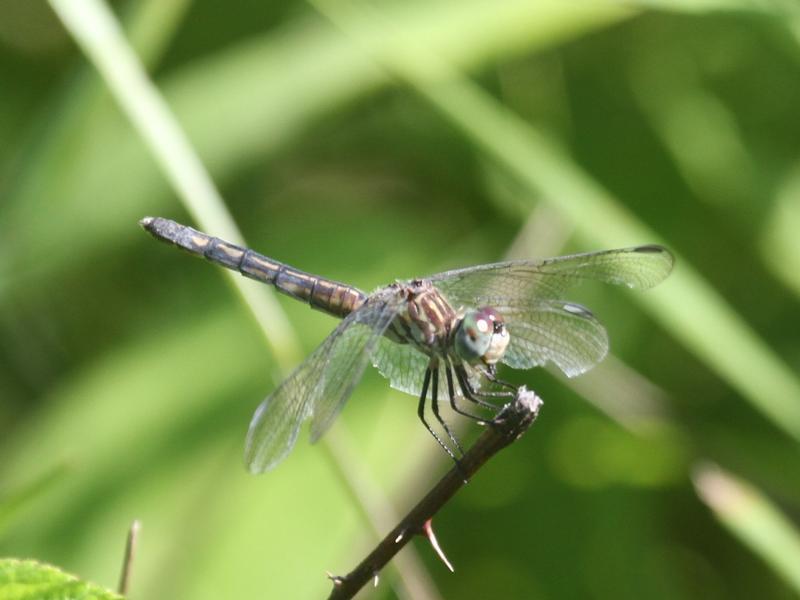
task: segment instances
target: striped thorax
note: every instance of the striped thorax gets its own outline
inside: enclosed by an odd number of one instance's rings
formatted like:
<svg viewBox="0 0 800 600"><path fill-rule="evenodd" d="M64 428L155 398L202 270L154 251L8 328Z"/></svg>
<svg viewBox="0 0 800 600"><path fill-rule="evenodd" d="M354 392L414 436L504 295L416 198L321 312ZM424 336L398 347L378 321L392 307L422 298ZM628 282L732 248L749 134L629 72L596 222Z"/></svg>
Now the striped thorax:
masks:
<svg viewBox="0 0 800 600"><path fill-rule="evenodd" d="M394 320L386 335L395 342L412 344L428 356L448 356L473 364L482 363L489 366L496 364L503 356L510 340L510 336L500 315L490 307L466 311L459 306L456 310L430 281L422 279L395 285L405 302L405 307Z"/></svg>
<svg viewBox="0 0 800 600"><path fill-rule="evenodd" d="M437 289L427 280L414 280L407 283L395 284L404 301L405 306L395 319L387 333L394 341L413 344L424 353L430 356L437 354L442 356L447 350L451 333L458 320L458 315Z"/></svg>

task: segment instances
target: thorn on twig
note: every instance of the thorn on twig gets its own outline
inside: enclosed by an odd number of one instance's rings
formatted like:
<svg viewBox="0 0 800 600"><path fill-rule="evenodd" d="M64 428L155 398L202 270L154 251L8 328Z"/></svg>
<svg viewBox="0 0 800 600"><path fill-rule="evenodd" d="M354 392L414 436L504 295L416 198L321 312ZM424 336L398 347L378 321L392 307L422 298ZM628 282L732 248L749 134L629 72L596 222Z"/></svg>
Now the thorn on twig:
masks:
<svg viewBox="0 0 800 600"><path fill-rule="evenodd" d="M118 590L120 595L127 595L129 587L133 561L135 553L137 540L141 525L138 519L132 522L127 536L123 561Z"/></svg>
<svg viewBox="0 0 800 600"><path fill-rule="evenodd" d="M380 572L376 571L373 576L373 587L377 588L378 587L379 579L379 573Z"/></svg>
<svg viewBox="0 0 800 600"><path fill-rule="evenodd" d="M334 586L341 586L344 582L344 578L341 576L335 575L330 572L325 571L327 572L326 573L327 578L333 582Z"/></svg>
<svg viewBox="0 0 800 600"><path fill-rule="evenodd" d="M451 572L454 572L454 568L444 553L437 539L432 527L432 518L428 518L423 525L423 533L427 538L434 550L445 565Z"/></svg>

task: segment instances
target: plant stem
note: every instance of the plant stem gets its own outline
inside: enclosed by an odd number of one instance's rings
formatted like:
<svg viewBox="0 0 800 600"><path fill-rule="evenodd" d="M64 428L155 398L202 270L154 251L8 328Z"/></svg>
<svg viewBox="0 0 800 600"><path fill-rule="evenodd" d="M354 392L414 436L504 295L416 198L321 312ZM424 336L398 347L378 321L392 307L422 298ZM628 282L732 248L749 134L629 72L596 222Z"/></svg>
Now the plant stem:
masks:
<svg viewBox="0 0 800 600"><path fill-rule="evenodd" d="M139 520L134 520L130 528L127 536L123 561L118 589L119 594L123 595L127 595L129 589L132 566L135 554L137 538L140 528L140 524Z"/></svg>

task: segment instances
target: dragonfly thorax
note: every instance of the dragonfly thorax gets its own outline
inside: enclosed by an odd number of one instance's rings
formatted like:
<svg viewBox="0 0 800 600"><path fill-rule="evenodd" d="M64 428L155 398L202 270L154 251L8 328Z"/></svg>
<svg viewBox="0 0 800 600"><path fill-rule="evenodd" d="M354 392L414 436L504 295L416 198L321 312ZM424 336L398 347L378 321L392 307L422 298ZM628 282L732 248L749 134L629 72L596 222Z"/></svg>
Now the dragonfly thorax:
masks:
<svg viewBox="0 0 800 600"><path fill-rule="evenodd" d="M386 334L396 342L412 344L429 356L446 354L451 340L451 333L458 322L458 314L429 280L422 279L393 285L403 297L405 307L397 316Z"/></svg>
<svg viewBox="0 0 800 600"><path fill-rule="evenodd" d="M454 331L454 347L457 355L470 364L481 362L487 365L493 365L501 360L510 340L509 333L501 316L492 307L485 307L477 310L467 312L458 324Z"/></svg>
<svg viewBox="0 0 800 600"><path fill-rule="evenodd" d="M510 340L509 333L500 314L491 307L457 313L439 290L428 280L423 279L395 285L405 302L405 309L398 314L386 334L396 342L413 344L428 356L453 356L470 364L494 365L502 359Z"/></svg>

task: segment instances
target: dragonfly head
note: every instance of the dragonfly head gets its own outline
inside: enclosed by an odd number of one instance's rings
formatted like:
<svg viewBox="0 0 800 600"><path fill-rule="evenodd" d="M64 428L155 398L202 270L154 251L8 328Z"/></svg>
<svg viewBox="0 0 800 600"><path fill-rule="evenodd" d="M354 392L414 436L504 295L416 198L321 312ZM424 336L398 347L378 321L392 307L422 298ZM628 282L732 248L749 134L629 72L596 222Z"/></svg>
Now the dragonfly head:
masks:
<svg viewBox="0 0 800 600"><path fill-rule="evenodd" d="M467 312L459 324L455 332L455 350L459 357L471 364L482 362L487 365L494 365L502 358L510 339L502 317L492 307L484 307L477 310Z"/></svg>

